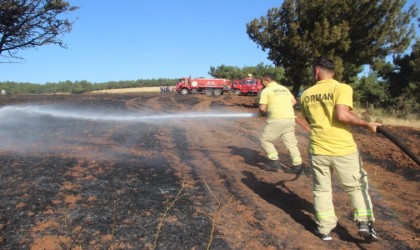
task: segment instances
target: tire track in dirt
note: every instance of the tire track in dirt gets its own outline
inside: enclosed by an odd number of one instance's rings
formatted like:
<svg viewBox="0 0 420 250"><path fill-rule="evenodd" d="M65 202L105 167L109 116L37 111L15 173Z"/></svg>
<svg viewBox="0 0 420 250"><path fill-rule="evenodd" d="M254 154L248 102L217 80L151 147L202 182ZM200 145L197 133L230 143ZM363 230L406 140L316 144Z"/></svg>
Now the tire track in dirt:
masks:
<svg viewBox="0 0 420 250"><path fill-rule="evenodd" d="M221 199L226 201L232 195L237 198L235 208L240 207L244 208L251 207L250 216L254 217L254 222L248 222L247 227L251 229L247 233L238 236L237 232L231 227L230 233L225 230L224 235L232 234L230 236L234 238L242 238L243 244L233 248L248 248L257 249L264 246L272 245L277 245L276 236L267 233L263 231L255 232L258 227L262 228L259 221L264 217L263 209L259 209L255 202L251 202L249 198L246 198L247 194L242 195L240 190L234 187L239 184L237 180L229 178L238 174L228 169L219 161L220 157L230 157L228 148L225 145L221 146L219 141L223 138L231 138L237 129L233 129L234 133L226 132L230 126L237 127L237 124L227 122L232 125L221 126L219 122L217 125L218 131L212 129L204 124L195 124L194 134L187 137L192 141L191 145L197 145L201 150L195 153L195 158L200 158L202 162L205 161L208 163L201 163L200 168L196 170L201 177L207 181L209 185L215 189L213 191L221 196ZM201 102L198 108L194 107L195 110L210 111L210 106L215 107L219 107L224 105L214 105L215 101L209 100ZM225 148L226 152L220 153L220 150L214 150L218 147ZM210 141L209 138L217 138L211 145L207 145ZM234 215L231 219L238 224L238 217ZM206 141L206 145L199 145L201 141ZM255 135L251 138L255 142ZM193 158L193 153L188 156ZM250 235L256 235L255 237L250 237ZM197 168L200 165L195 164ZM196 138L194 140L190 138ZM205 151L209 153L203 153ZM261 240L255 240L259 238ZM258 244L255 242L261 242Z"/></svg>
<svg viewBox="0 0 420 250"><path fill-rule="evenodd" d="M196 232L194 234L199 233L210 237L211 222L209 219L210 215L209 208L213 202L206 191L197 169L201 166L199 158L196 157L197 153L190 153L196 151L201 151L201 149L196 150L192 148L187 139L187 134L183 128L171 126L172 127L167 129L158 138L163 144L164 153L162 151L162 156L170 162L172 168L175 172L182 185L186 199L188 199L194 211L187 220L182 223L187 226L193 219L205 221L202 227L188 229ZM217 238L213 240L213 246L217 249L227 249L228 247L223 238ZM193 237L193 233L189 232L189 237ZM202 247L205 247L206 242L202 242ZM201 156L203 154L197 154Z"/></svg>
<svg viewBox="0 0 420 250"><path fill-rule="evenodd" d="M160 142L162 151L161 156L168 161L176 172L184 190L186 198L192 203L195 211L188 220L191 221L194 217L207 222L200 228L194 228L195 234L198 233L210 236L210 228L211 223L209 219L208 205L210 202L202 181L197 173L196 169L200 166L195 156L189 152L196 151L191 148L188 142L186 130L183 122L171 123L171 121L164 121L159 130L156 140ZM186 106L177 104L174 99L175 97L166 95L152 98L147 101L147 106L152 105L155 112L160 113L171 111L177 111L182 110ZM218 249L226 249L227 246L222 239L218 238L213 240L213 245ZM190 237L194 234L189 231ZM187 221L182 224L188 225ZM201 243L205 244L206 242Z"/></svg>
<svg viewBox="0 0 420 250"><path fill-rule="evenodd" d="M275 221L271 221L266 215L268 213L278 214L277 208L260 205L265 203L264 199L255 196L252 190L253 185L259 185L255 175L258 175L262 171L256 166L249 166L245 164L238 164L230 160L231 156L225 154L223 158L220 153L214 152L215 147L228 150L233 145L238 145L238 138L231 142L232 135L226 128L230 126L228 121L226 126L222 123L217 124L217 131L207 127L204 129L208 131L195 131L204 138L191 136L188 138L194 138L195 144L205 140L205 146L210 153L206 157L211 164L206 164L206 171L201 173L209 179L213 185L217 187L224 197L234 196L234 205L230 206L230 210L223 221L225 225L221 225L221 229L224 235L229 239L235 239L235 242L241 242L241 244L233 246L236 249L258 249L262 247L275 246L284 246L279 235L295 237L300 234L290 235L290 232L284 231L279 231L283 226ZM294 193L290 194L290 190L286 190L284 194L287 198L280 198L270 197L271 201L277 199L290 202L295 202L300 199ZM243 141L243 145L252 145L255 140L256 136L252 135L253 140L251 142L245 137ZM243 224L239 228L249 228L249 230L239 234L235 229L239 224ZM262 184L264 189L272 189L276 192L276 188L268 183ZM292 223L292 220L285 218L282 223ZM210 134L217 134L217 136L211 137L205 135ZM308 216L305 222L310 222ZM247 219L242 222L241 217ZM251 134L257 131L249 131ZM243 131L243 128L237 128ZM212 140L208 138L216 138ZM251 186L247 188L247 184Z"/></svg>
<svg viewBox="0 0 420 250"><path fill-rule="evenodd" d="M199 198L196 209L199 214L203 214L211 217L217 207L217 200L212 196L204 183L205 181L213 194L216 194L222 202L227 202L231 194L227 197L225 186L229 184L229 179L221 175L217 169L219 168L218 163L210 156L215 154L228 157L230 153L229 150L221 151L214 146L210 147L206 145L200 145L200 136L210 137L213 130L209 129L208 123L212 121L198 122L194 121L193 124L189 124L185 127L194 129L189 130L181 129L182 128L173 129L173 136L176 145L183 145L177 147L177 153L180 159L174 165L181 165L183 169L188 168L188 170L180 171L185 178L186 175L191 176L194 186L198 186L199 190L204 196ZM210 111L210 106L213 101L210 98L209 100L200 102L199 105L192 107L196 111ZM196 135L200 135L197 140L192 140ZM219 230L218 225L216 225L216 229ZM234 234L234 238L239 236ZM205 141L209 141L207 137ZM225 188L220 189L221 186ZM243 235L239 237L244 237Z"/></svg>
<svg viewBox="0 0 420 250"><path fill-rule="evenodd" d="M229 155L214 155L218 153L211 153L206 155L202 155L203 159L207 159L211 164L206 164L207 168L213 167L213 170L201 171L203 176L208 180L209 185L213 187L222 198L223 195L223 200L227 201L230 196L234 197L235 206L232 204L234 210L239 207L248 207L251 205L249 199L245 199L242 195L238 196L238 193L234 187L237 184L235 180L230 178L233 174L221 165L223 164L218 160L223 157L229 157ZM209 138L212 138L213 144L205 146L209 152L215 151L214 148L222 148L228 150L225 146L220 144L225 136L221 135L227 132L231 137L235 130L233 122L226 126L221 126L221 122L218 122L218 130L211 129L209 126L204 127L204 131L197 131L196 135L201 135L207 138L197 138L195 143L199 143L203 141L207 143L210 142ZM225 225L219 225L224 235L229 239L239 238L244 243L240 246L233 246L237 248L249 247L253 244L248 243L258 237L259 233L255 234L255 230L249 230L247 235L239 235L236 233L229 233L236 231L232 230L222 230ZM199 107L202 110L209 110L210 107L219 109L223 107L224 103L218 104L215 100L210 99L206 101L203 101ZM255 220L251 222L246 222L239 227L243 228L258 228L259 222ZM248 216L254 216L254 211L249 212L247 209L242 209L241 214L250 213ZM239 217L224 216L229 217L230 223L234 222ZM252 248L258 248L262 246L262 244L256 244L254 241ZM226 218L222 219L225 223L227 218ZM224 99L219 98L222 102ZM250 206L255 209L254 205ZM204 126L197 126L201 128Z"/></svg>
<svg viewBox="0 0 420 250"><path fill-rule="evenodd" d="M125 102L125 106L130 110L141 111L153 111L161 113L168 113L166 112L176 110L180 107L184 106L177 103L176 98L182 97L174 94L169 94L159 95L153 94L155 95L144 95L129 100Z"/></svg>
<svg viewBox="0 0 420 250"><path fill-rule="evenodd" d="M150 99L156 99L156 95L144 94L143 95L137 96L133 98L131 98L125 101L124 102L125 107L129 110L140 111L142 111L148 108L148 107L144 105ZM156 107L159 108L159 106Z"/></svg>

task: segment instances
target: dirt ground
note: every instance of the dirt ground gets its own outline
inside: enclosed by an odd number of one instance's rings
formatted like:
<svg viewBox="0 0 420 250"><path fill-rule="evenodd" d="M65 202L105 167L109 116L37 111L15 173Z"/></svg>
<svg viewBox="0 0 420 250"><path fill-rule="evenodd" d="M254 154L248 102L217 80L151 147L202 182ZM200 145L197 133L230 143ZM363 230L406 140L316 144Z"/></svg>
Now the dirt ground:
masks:
<svg viewBox="0 0 420 250"><path fill-rule="evenodd" d="M419 215L420 195L419 191L420 167L385 137L355 127L354 134L367 170L376 219L376 228L381 240L373 243L365 242L357 235L349 197L340 186L335 175L334 182L334 202L339 222L332 234L333 240L325 243L313 234L315 228L311 189L312 181L310 172L301 175L267 172L261 168L265 155L259 145L259 135L265 123L265 118L208 118L168 119L140 122L99 121L46 116L14 117L7 123L1 117L0 148L0 249L322 249L419 249L420 220ZM255 97L227 95L217 97L198 95L184 96L173 94L144 93L138 94L104 95L32 96L0 97L0 108L17 104L54 104L81 110L88 109L110 114L129 112L141 114L182 114L186 112L215 112L256 113ZM388 127L418 156L420 131L404 127ZM297 124L296 133L304 160L307 165L308 134ZM276 145L283 165L289 165L289 156L279 140Z"/></svg>

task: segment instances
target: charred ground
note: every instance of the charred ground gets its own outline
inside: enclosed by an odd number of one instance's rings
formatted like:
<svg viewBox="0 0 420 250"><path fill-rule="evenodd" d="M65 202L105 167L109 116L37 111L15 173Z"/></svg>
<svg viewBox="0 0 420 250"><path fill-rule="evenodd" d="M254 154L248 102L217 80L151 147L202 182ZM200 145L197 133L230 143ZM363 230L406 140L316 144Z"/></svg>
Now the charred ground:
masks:
<svg viewBox="0 0 420 250"><path fill-rule="evenodd" d="M152 123L109 123L45 117L42 122L31 120L9 129L17 139L0 149L0 249L206 249L210 243L212 249L413 249L419 248L419 188L420 168L397 147L381 135L374 135L362 129L355 129L355 138L364 159L364 165L369 174L370 188L377 219L376 228L382 240L376 243L365 242L358 237L351 219L352 212L349 197L334 180L334 198L339 224L333 232L333 242L322 242L312 233L315 226L312 207L311 176L266 172L260 168L265 158L258 141L259 134L266 121L262 118L181 120ZM192 96L148 94L124 95L21 96L0 98L0 107L17 104L51 104L64 105L82 109L88 107L101 112L136 112L169 113L223 111L256 113L255 98L226 95L216 98L199 95ZM420 131L402 127L387 127L408 145L419 156L418 144ZM303 156L307 164L307 133L297 125L296 133ZM277 145L283 164L288 165L287 151L279 141Z"/></svg>

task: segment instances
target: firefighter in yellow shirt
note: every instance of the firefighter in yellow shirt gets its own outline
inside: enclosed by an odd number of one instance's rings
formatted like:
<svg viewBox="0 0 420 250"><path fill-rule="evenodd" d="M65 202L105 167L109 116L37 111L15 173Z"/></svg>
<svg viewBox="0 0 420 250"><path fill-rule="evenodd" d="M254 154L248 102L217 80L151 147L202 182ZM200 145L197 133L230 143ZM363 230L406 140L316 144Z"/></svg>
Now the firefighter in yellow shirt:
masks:
<svg viewBox="0 0 420 250"><path fill-rule="evenodd" d="M281 169L279 162L278 152L273 143L278 138L280 138L288 150L291 160L293 166L283 170L287 173L297 173L301 168L302 159L297 146L298 142L295 136L295 116L293 107L296 102L294 97L287 88L274 81L274 76L271 74L265 74L262 79L262 84L266 87L262 90L259 103L259 107L260 113L267 115L267 123L260 137L260 142L268 157L268 164L264 164L264 169L270 171L277 171Z"/></svg>
<svg viewBox="0 0 420 250"><path fill-rule="evenodd" d="M321 56L314 61L313 70L314 77L317 81L315 85L304 91L300 98L300 110L310 125L309 161L313 171L313 189L316 220L318 226L315 232L322 240L331 240L331 230L335 228L337 223L332 197L331 176L333 170L337 173L345 191L350 195L352 204L354 208L354 219L358 226L358 234L367 240L379 240L373 226L374 218L372 203L368 191L368 184L367 173L362 167L362 163L354 140L351 131L351 126L362 126L375 133L379 123L364 121L352 113L353 103L353 91L351 87L333 79L335 73L333 61Z"/></svg>

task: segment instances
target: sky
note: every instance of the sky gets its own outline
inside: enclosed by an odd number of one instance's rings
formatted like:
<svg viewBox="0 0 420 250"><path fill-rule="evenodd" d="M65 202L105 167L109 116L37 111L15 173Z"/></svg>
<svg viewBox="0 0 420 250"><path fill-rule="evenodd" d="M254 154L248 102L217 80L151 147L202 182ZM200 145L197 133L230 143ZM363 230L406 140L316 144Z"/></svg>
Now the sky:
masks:
<svg viewBox="0 0 420 250"><path fill-rule="evenodd" d="M180 0L176 1L166 0L128 0L118 1L88 0L67 0L73 6L81 7L66 17L77 19L71 32L60 36L68 48L64 49L56 45L51 45L19 51L17 55L26 59L22 63L0 64L0 81L26 82L43 84L48 82L73 81L85 80L94 83L114 81L145 79L192 77L209 77L210 67L225 65L242 67L247 66L254 66L260 63L272 65L267 56L246 34L246 23L266 15L270 8L280 6L282 1L268 0Z"/></svg>
<svg viewBox="0 0 420 250"><path fill-rule="evenodd" d="M173 0L108 0L67 0L72 5L81 8L65 16L75 21L72 31L60 37L67 46L67 50L55 45L50 45L19 51L17 55L26 59L17 63L0 63L0 81L26 82L42 84L49 82L55 83L65 81L88 81L92 83L144 79L195 77L209 77L210 66L217 67L223 65L242 67L260 64L273 65L267 58L267 53L262 51L246 34L246 23L266 15L269 9L281 6L282 0ZM408 4L417 2L415 0L408 0Z"/></svg>

